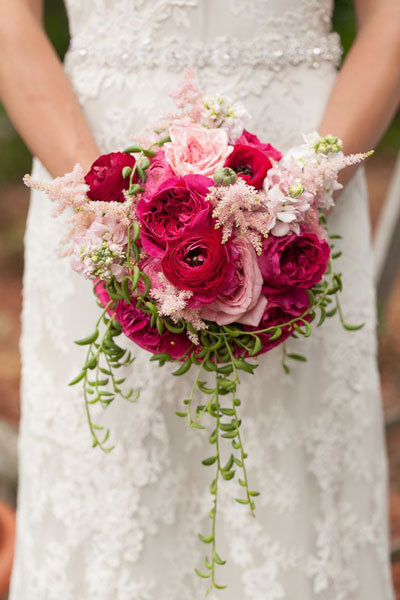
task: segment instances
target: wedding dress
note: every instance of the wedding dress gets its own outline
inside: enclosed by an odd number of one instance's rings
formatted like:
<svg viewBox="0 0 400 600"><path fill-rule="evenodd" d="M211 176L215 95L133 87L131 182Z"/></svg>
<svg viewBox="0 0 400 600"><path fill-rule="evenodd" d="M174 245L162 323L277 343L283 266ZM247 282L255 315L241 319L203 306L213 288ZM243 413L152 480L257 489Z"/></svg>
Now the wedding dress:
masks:
<svg viewBox="0 0 400 600"><path fill-rule="evenodd" d="M54 219L48 198L33 191L26 234L22 352L22 416L20 436L20 479L17 547L10 600L198 600L204 597L206 583L194 574L194 567L202 567L207 548L196 536L209 530L210 470L199 462L210 454L206 433L190 430L175 414L188 390L190 378L171 378L168 367L156 367L145 351L135 348L136 359L128 378L142 394L137 405L117 401L99 419L110 428L115 448L109 455L91 447L81 391L66 385L80 370L84 351L72 341L90 333L97 312L90 284L71 271L68 259L58 259L56 249L66 227L63 219ZM280 347L263 357L254 376L243 377L241 387L243 430L251 486L259 491L255 520L234 499L236 482L225 482L218 526L219 551L228 564L218 568L217 580L229 588L209 596L213 600L386 600L393 599L388 556L387 505L387 474L376 358L374 298L366 189L361 171L344 192L330 218L330 231L342 234L338 264L344 280L343 306L348 322L366 324L360 332L343 331L337 319L330 319L307 340L290 340L290 351L307 354L307 364L293 364L290 375L282 373ZM340 49L337 35L330 32L333 0L76 0L67 0L72 43L66 58L66 68L102 151L124 148L144 124L173 109L167 92L175 88L186 65L193 66L206 93L220 92L243 102L254 117L249 129L282 150L301 141L301 134L316 129L335 78ZM33 174L41 179L47 174L36 160Z"/></svg>

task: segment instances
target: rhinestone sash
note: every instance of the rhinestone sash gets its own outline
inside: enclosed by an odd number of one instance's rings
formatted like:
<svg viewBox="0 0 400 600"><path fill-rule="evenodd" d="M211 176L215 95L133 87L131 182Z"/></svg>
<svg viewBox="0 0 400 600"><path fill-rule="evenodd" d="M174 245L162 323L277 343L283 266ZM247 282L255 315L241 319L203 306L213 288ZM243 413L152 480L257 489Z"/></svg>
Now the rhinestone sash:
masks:
<svg viewBox="0 0 400 600"><path fill-rule="evenodd" d="M73 39L70 44L69 55L73 58L96 63L106 67L116 67L128 70L161 68L171 70L180 70L187 66L195 68L213 67L219 69L234 69L238 64L278 71L290 66L305 65L314 69L326 62L332 63L337 66L341 60L342 50L339 35L333 32L327 35L317 36L304 40L287 38L285 45L270 42L257 38L248 42L237 41L231 38L220 38L211 43L188 43L181 40L169 40L157 45L149 43L133 45L125 49L119 48L99 49L94 46L86 46Z"/></svg>

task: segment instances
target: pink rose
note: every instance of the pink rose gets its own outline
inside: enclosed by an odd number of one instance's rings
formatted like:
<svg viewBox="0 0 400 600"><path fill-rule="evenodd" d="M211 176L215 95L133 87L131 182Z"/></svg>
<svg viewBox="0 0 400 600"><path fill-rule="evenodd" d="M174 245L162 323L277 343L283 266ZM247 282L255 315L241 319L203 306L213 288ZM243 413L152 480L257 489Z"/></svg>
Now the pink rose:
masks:
<svg viewBox="0 0 400 600"><path fill-rule="evenodd" d="M267 304L261 320L258 326L254 327L243 327L248 331L255 331L275 326L279 326L293 319L298 317L308 310L309 306L309 302L307 294L304 289L298 288L294 288L278 291L272 288L264 287L263 292L267 300ZM262 345L261 353L267 352L287 339L293 333L293 326L288 326L283 328L282 336L275 340L270 340L274 332L263 333L259 335Z"/></svg>
<svg viewBox="0 0 400 600"><path fill-rule="evenodd" d="M150 315L144 313L136 308L134 300L132 305L124 300L117 301L115 310L108 311L111 316L114 315L116 320L122 327L123 333L132 341L144 349L152 353L168 352L173 359L179 359L187 351L191 344L185 333L179 334L175 334L165 329L162 335L158 333L157 328L150 327ZM98 282L95 287L96 294L104 307L106 306L110 299L108 294L102 282Z"/></svg>
<svg viewBox="0 0 400 600"><path fill-rule="evenodd" d="M265 144L260 141L256 135L250 133L246 130L244 130L241 136L237 139L235 143L254 147L262 151L268 158L272 158L273 160L278 161L282 158L282 154L275 148L269 143Z"/></svg>
<svg viewBox="0 0 400 600"><path fill-rule="evenodd" d="M141 242L146 252L152 256L163 257L168 242L173 240L182 234L196 221L206 225L210 223L212 207L209 202L205 200L209 187L213 185L213 181L201 175L188 175L181 178L175 177L164 182L152 196L140 199L137 208L137 213L141 226Z"/></svg>
<svg viewBox="0 0 400 600"><path fill-rule="evenodd" d="M228 143L228 136L226 130L222 129L208 129L199 125L193 124L194 125L181 126L177 125L170 128L170 132L171 142L164 144L165 154L165 158L172 168L176 175L182 176L193 173L200 174L207 176L212 176L218 168L223 167L225 160L232 150Z"/></svg>
<svg viewBox="0 0 400 600"><path fill-rule="evenodd" d="M148 197L156 192L161 184L168 179L174 177L174 173L165 158L165 154L163 150L159 150L153 159L151 159L150 165L147 171L147 176L145 188L145 195Z"/></svg>
<svg viewBox="0 0 400 600"><path fill-rule="evenodd" d="M321 280L326 270L330 254L330 248L327 242L318 238L314 233L303 232L298 235L293 233L282 237L269 236L264 242L262 255L257 258L265 283L276 288L291 287L311 288Z"/></svg>
<svg viewBox="0 0 400 600"><path fill-rule="evenodd" d="M244 237L239 237L232 241L234 245L239 252L239 257L235 264L239 284L236 290L230 295L220 295L210 304L203 306L199 315L204 319L214 321L219 325L226 325L235 322L241 323L252 326L257 326L259 323L267 303L265 296L261 295L263 280L257 261L257 257L253 247Z"/></svg>

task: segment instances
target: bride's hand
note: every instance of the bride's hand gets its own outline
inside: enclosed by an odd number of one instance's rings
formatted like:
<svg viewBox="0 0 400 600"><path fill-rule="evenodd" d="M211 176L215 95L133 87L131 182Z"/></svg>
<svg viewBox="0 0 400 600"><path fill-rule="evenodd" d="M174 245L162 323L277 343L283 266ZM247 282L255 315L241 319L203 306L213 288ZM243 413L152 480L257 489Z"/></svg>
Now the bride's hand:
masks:
<svg viewBox="0 0 400 600"><path fill-rule="evenodd" d="M53 176L60 175L70 170L76 162L80 162L84 169L88 169L99 153L89 127L62 66L41 25L41 0L0 0L0 98L16 128L34 155L38 157Z"/></svg>
<svg viewBox="0 0 400 600"><path fill-rule="evenodd" d="M322 135L331 133L342 138L345 153L367 151L374 148L390 122L399 104L400 94L400 0L354 0L358 24L358 34L341 70L331 94L319 130ZM341 180L343 184L347 183L355 170L349 168L342 172L343 176Z"/></svg>

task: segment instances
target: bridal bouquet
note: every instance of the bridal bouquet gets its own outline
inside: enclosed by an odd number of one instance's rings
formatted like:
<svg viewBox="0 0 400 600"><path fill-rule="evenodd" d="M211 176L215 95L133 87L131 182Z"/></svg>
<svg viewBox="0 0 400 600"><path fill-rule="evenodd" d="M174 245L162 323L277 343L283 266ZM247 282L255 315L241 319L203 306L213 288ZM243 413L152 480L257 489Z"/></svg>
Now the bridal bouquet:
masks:
<svg viewBox="0 0 400 600"><path fill-rule="evenodd" d="M248 112L240 105L223 96L204 97L188 74L174 95L179 111L150 127L147 138L121 152L115 152L99 157L86 175L78 164L71 173L50 182L36 182L26 175L25 184L46 191L60 213L69 208L71 228L65 240L69 245L65 251L73 256L72 268L91 282L101 310L92 334L75 343L88 347L81 371L69 385L81 383L93 444L107 451L110 432L92 421L91 408L96 403L106 408L118 396L137 401L133 390L124 390L125 379L116 373L134 359L116 340L121 334L151 353L150 360L160 364L176 362L175 377L194 369L193 385L178 415L186 420L191 428L204 429L201 418L207 413L215 423L208 436L212 450L202 463L215 470L210 487L213 503L210 513L211 531L198 537L210 548L203 570L196 569L199 576L209 580L209 589L222 588L215 580L216 565L225 564L216 549L216 525L219 481L234 479L237 470L240 493L236 499L254 514L256 491L249 486L241 434L238 396L241 372L254 373L258 356L282 344L282 368L288 373L290 360L305 361L304 355L289 353L284 343L289 337L309 337L312 323L321 326L326 318L337 314L346 329L358 329L345 323L339 300L342 283L340 274L335 272L334 260L341 253L334 250L334 241L341 236L328 234L325 213L334 206L333 192L341 187L337 180L340 169L361 161L366 155L344 156L340 139L315 133L304 136L304 143L283 154L247 130ZM227 463L221 459L222 442L231 446Z"/></svg>

